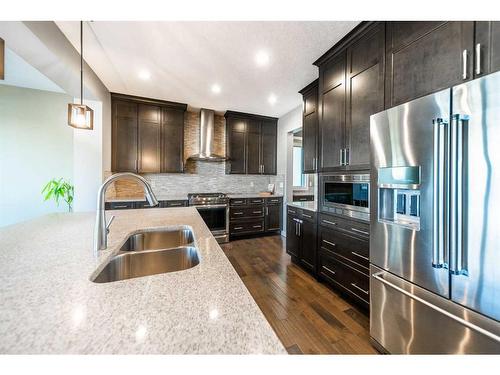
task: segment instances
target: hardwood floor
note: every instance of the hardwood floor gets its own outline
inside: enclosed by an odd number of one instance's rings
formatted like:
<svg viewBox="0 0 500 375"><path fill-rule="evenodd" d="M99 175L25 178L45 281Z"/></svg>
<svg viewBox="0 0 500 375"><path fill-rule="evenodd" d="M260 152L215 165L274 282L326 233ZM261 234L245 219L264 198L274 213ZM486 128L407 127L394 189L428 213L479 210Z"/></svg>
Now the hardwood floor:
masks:
<svg viewBox="0 0 500 375"><path fill-rule="evenodd" d="M316 281L313 277L291 262L290 257L285 251L285 238L278 235L234 241L221 246L227 256L268 320L276 333L290 354L372 354L377 352L369 343L369 319L367 315L328 287Z"/></svg>

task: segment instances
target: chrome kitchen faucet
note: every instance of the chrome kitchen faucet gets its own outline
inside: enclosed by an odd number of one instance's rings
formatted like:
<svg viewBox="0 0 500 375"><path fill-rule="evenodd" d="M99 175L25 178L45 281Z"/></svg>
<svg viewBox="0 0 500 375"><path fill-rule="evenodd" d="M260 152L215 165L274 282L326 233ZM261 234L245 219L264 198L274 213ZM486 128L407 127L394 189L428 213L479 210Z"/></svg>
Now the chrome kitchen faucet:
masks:
<svg viewBox="0 0 500 375"><path fill-rule="evenodd" d="M109 232L109 228L115 216L111 216L109 222L106 222L105 206L105 194L108 187L114 181L121 179L134 179L138 181L143 185L145 196L151 206L157 206L158 202L152 190L151 186L143 177L133 173L125 172L127 173L118 173L111 176L106 179L99 189L97 197L97 206L96 219L94 231L94 255L97 256L99 250L103 250L107 248L107 235Z"/></svg>

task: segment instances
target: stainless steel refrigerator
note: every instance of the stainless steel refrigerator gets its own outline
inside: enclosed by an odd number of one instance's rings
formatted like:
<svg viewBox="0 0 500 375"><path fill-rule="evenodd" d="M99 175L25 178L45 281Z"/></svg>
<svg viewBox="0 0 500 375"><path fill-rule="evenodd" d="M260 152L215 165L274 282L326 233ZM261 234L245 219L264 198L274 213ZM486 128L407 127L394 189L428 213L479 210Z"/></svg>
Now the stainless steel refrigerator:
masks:
<svg viewBox="0 0 500 375"><path fill-rule="evenodd" d="M407 103L371 116L370 132L371 140L371 155L370 308L370 331L373 342L379 349L392 353L500 353L500 72Z"/></svg>

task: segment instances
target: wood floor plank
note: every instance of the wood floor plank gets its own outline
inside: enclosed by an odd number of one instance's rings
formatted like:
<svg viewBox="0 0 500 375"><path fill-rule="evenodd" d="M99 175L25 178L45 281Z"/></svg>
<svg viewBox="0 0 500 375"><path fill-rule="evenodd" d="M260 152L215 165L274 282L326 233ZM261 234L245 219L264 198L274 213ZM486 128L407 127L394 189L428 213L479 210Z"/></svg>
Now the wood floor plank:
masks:
<svg viewBox="0 0 500 375"><path fill-rule="evenodd" d="M285 239L279 235L234 241L221 246L230 261L281 341L290 354L371 354L376 352L370 343L369 328L369 319L365 312L342 297L340 293L319 282L304 270L293 263L285 250Z"/></svg>

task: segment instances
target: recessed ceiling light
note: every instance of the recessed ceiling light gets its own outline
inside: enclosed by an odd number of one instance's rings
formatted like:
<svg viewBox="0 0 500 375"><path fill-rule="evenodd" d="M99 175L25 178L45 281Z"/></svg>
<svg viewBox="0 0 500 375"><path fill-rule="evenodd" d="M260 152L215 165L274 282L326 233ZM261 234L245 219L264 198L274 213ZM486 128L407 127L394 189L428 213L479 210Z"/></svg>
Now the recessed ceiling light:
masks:
<svg viewBox="0 0 500 375"><path fill-rule="evenodd" d="M140 79L145 80L149 80L151 77L151 75L149 71L145 70L141 70L138 75Z"/></svg>
<svg viewBox="0 0 500 375"><path fill-rule="evenodd" d="M221 92L221 88L220 85L216 84L213 84L211 87L211 89L212 93L217 94L218 94Z"/></svg>
<svg viewBox="0 0 500 375"><path fill-rule="evenodd" d="M276 95L272 94L268 97L268 102L272 105L273 105L277 102L277 98Z"/></svg>
<svg viewBox="0 0 500 375"><path fill-rule="evenodd" d="M262 50L261 50L257 52L255 56L255 61L257 65L258 66L262 67L268 65L269 61L270 60L269 55L266 51Z"/></svg>

